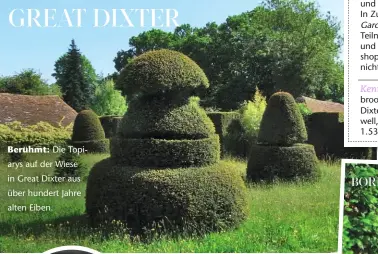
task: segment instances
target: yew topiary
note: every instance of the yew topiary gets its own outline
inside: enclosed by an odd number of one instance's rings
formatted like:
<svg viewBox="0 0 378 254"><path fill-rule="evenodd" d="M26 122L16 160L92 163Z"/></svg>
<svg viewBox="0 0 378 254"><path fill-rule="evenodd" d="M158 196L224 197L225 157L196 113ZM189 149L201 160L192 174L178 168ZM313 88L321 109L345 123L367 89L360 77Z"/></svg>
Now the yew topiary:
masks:
<svg viewBox="0 0 378 254"><path fill-rule="evenodd" d="M290 181L300 180L313 181L318 179L320 175L318 164L318 160L313 146L308 144L303 144L307 139L307 133L304 122L294 99L289 93L279 92L271 96L263 116L258 137L258 144L251 146L249 159L247 169L247 177L250 181L257 182Z"/></svg>
<svg viewBox="0 0 378 254"><path fill-rule="evenodd" d="M197 168L157 169L143 169L135 167L126 167L116 163L111 159L105 159L94 166L88 178L86 193L86 210L95 225L114 220L123 222L136 233L141 233L146 230L176 231L177 233L198 234L224 230L235 227L245 220L249 213L247 190L237 165L232 162L222 162L210 166Z"/></svg>
<svg viewBox="0 0 378 254"><path fill-rule="evenodd" d="M122 71L117 81L117 87L123 88L123 93L130 97L136 94L152 94L172 92L178 92L182 93L195 91L195 90L209 87L209 82L204 72L195 62L185 55L179 52L170 50L162 49L163 50L149 51L139 56L132 60Z"/></svg>
<svg viewBox="0 0 378 254"><path fill-rule="evenodd" d="M197 98L186 99L180 102L173 102L169 99L158 97L142 98L130 102L128 111L121 122L119 130L119 136L125 138L144 138L167 139L196 139L207 138L215 134L214 124L206 114L205 110L200 107Z"/></svg>
<svg viewBox="0 0 378 254"><path fill-rule="evenodd" d="M273 94L269 100L260 125L260 129L258 137L258 142L263 144L278 145L291 145L297 143L304 143L307 139L307 133L304 121L295 100L291 94L284 92L278 92Z"/></svg>
<svg viewBox="0 0 378 254"><path fill-rule="evenodd" d="M306 144L297 144L290 146L266 146L262 145L258 146L256 145L251 147L250 152L250 157L248 163L247 177L256 182L260 181L273 182L277 180L282 181L304 180L315 181L320 177L320 171L318 165L318 161L313 146Z"/></svg>
<svg viewBox="0 0 378 254"><path fill-rule="evenodd" d="M247 196L245 186L239 171L228 164L220 162L220 150L219 137L215 132L214 124L199 105L198 98L190 97L197 88L208 86L207 78L199 66L183 54L167 50L148 52L134 59L122 72L119 82L123 82L126 94L133 96L115 136L111 140L111 157L95 165L91 171L88 180L86 198L86 211L93 222L100 223L119 219L136 232L141 232L145 229L160 229L175 230L188 233L203 233L235 227L247 216Z"/></svg>
<svg viewBox="0 0 378 254"><path fill-rule="evenodd" d="M98 153L109 152L109 140L105 138L105 133L100 121L97 115L93 111L89 110L82 110L77 116L75 120L73 128L73 132L71 144L77 147L82 147L89 152Z"/></svg>

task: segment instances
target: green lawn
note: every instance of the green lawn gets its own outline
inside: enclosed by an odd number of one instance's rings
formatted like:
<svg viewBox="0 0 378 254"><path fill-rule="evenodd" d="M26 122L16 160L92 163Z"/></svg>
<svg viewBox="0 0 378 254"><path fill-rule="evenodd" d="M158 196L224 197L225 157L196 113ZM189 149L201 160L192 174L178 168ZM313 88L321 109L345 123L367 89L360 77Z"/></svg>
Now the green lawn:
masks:
<svg viewBox="0 0 378 254"><path fill-rule="evenodd" d="M83 225L83 220L81 216L84 212L85 182L69 184L25 183L7 183L7 175L21 175L34 176L44 173L52 173L53 168L38 168L9 169L5 163L0 164L0 252L42 252L55 247L66 245L79 245L95 249L101 252L247 252L336 252L337 248L340 174L340 163L330 165L322 162L321 166L323 175L321 181L315 184L296 185L292 184L282 184L269 187L257 186L249 186L251 212L248 220L237 229L232 231L210 234L200 238L162 237L153 239L147 243L130 238L121 226L109 234L109 230L102 229L94 230ZM13 198L7 197L8 189L69 190L82 190L83 197L68 198L24 197ZM21 204L34 203L51 205L54 211L37 213L25 212L7 212L7 206L13 203ZM83 160L90 165L108 156L106 155L85 155ZM247 165L243 162L234 161L240 165L240 170L244 171ZM34 156L31 161L45 159L40 156Z"/></svg>

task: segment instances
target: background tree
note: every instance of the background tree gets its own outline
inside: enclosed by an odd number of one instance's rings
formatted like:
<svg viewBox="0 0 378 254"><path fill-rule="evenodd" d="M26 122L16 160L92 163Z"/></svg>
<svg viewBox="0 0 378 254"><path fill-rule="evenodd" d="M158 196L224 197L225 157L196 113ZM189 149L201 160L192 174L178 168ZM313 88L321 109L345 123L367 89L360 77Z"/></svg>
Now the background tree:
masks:
<svg viewBox="0 0 378 254"><path fill-rule="evenodd" d="M96 89L94 99L91 108L97 115L101 116L108 115L112 115L123 116L127 109L126 98L122 96L121 92L115 89L113 80L105 80L99 84Z"/></svg>
<svg viewBox="0 0 378 254"><path fill-rule="evenodd" d="M177 27L173 33L156 30L150 30L130 39L130 48L126 51L119 51L115 59L115 68L119 71L134 57L152 49L168 48L179 51L189 56L203 68L212 85L206 94L201 96L205 105L228 110L238 108L242 102L250 98L254 94L256 86L268 97L275 92L282 90L288 91L295 96L303 95L328 100L342 101L343 73L338 56L339 51L342 45L342 38L340 34L340 24L330 13L322 14L319 7L315 3L302 0L266 0L252 11L229 17L223 24L208 23L204 28L194 28L187 24Z"/></svg>
<svg viewBox="0 0 378 254"><path fill-rule="evenodd" d="M29 95L56 95L61 96L60 88L53 84L49 85L46 80L43 79L41 73L39 73L33 69L26 69L12 76L0 77L0 93L7 93Z"/></svg>
<svg viewBox="0 0 378 254"><path fill-rule="evenodd" d="M55 72L51 75L56 78L57 83L61 88L64 101L78 112L88 108L92 102L94 95L97 81L97 77L95 71L90 62L80 51L77 47L74 40L72 40L70 47L67 53L60 57L55 64Z"/></svg>

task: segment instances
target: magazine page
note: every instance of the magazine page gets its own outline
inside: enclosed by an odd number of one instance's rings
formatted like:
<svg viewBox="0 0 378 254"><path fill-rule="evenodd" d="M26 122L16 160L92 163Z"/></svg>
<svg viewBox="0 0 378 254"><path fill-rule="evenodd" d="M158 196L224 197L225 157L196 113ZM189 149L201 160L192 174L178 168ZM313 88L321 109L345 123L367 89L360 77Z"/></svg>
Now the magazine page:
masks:
<svg viewBox="0 0 378 254"><path fill-rule="evenodd" d="M375 96L376 29L375 1L321 0L269 0L203 1L143 0L139 1L3 0L0 4L0 27L2 36L0 53L0 253L315 253L377 253L377 194L375 185L378 131L374 105L378 100Z"/></svg>

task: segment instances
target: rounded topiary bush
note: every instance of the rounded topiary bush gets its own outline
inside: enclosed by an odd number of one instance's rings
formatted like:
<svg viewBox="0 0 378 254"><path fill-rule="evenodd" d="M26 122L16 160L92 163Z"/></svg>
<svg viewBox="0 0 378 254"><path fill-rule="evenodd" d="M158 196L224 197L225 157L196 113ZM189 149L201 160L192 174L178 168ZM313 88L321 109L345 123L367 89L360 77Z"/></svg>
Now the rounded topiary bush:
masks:
<svg viewBox="0 0 378 254"><path fill-rule="evenodd" d="M299 109L292 95L285 92L280 92L273 94L269 100L260 125L260 129L258 137L258 142L263 144L280 145L291 145L297 143L304 143L307 139L307 133L304 121Z"/></svg>
<svg viewBox="0 0 378 254"><path fill-rule="evenodd" d="M134 59L122 70L118 79L117 80L117 87L123 88L123 91L128 97L136 94L153 94L171 92L191 92L200 89L207 88L209 85L208 79L202 69L192 60L180 52L163 49L162 50L150 51L139 56Z"/></svg>
<svg viewBox="0 0 378 254"><path fill-rule="evenodd" d="M234 227L243 221L248 216L248 208L246 188L239 170L235 164L230 162L221 162L208 167L155 170L144 170L136 168L121 166L110 159L107 159L96 164L92 170L88 180L86 194L86 210L94 224L118 220L126 223L128 227L139 233L144 229L159 229L189 233L203 233L222 230Z"/></svg>
<svg viewBox="0 0 378 254"><path fill-rule="evenodd" d="M251 146L247 172L247 178L253 181L257 182L261 181L272 182L276 180L281 180L285 181L290 180L307 180L314 181L318 179L320 175L318 164L318 160L315 154L314 148L312 145L304 144L299 144L291 146Z"/></svg>
<svg viewBox="0 0 378 254"><path fill-rule="evenodd" d="M73 128L73 132L71 144L76 147L82 147L89 152L96 152L100 153L109 151L109 140L105 138L105 134L100 121L97 115L93 111L89 110L82 110L77 116L75 120Z"/></svg>
<svg viewBox="0 0 378 254"><path fill-rule="evenodd" d="M79 113L78 114L74 122L73 131L72 141L83 141L100 140L105 138L105 134L100 121L97 115L91 110L84 110Z"/></svg>
<svg viewBox="0 0 378 254"><path fill-rule="evenodd" d="M131 102L129 105L129 109L122 121L119 130L119 136L127 138L145 138L178 139L196 139L207 138L216 133L213 123L204 110L200 107L196 98L190 98L179 103L160 97L155 97L146 99L140 98Z"/></svg>

